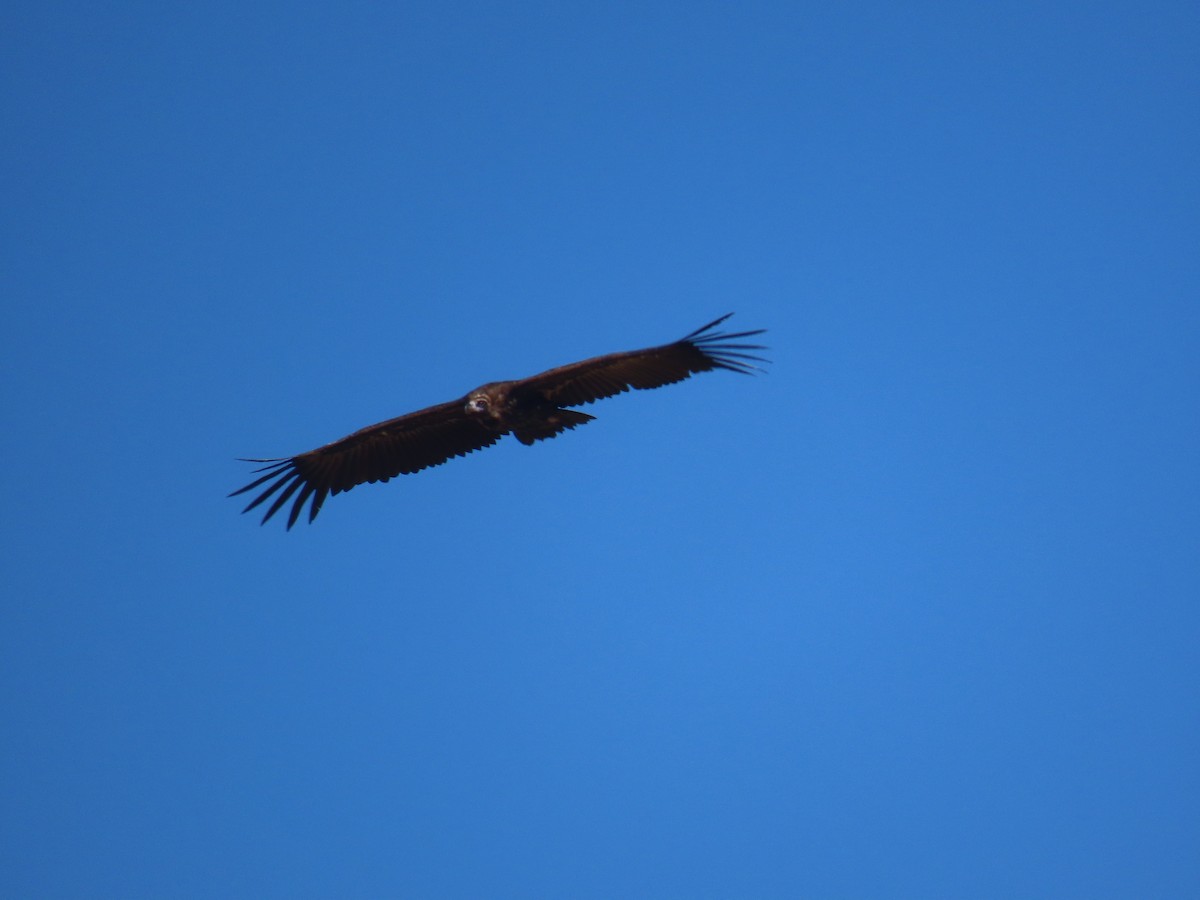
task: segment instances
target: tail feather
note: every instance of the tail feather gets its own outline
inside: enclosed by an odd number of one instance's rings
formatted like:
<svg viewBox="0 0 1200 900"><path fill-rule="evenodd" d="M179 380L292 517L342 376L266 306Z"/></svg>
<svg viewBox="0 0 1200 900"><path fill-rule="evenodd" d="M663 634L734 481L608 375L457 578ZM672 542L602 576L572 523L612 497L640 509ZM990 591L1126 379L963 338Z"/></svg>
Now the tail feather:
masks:
<svg viewBox="0 0 1200 900"><path fill-rule="evenodd" d="M552 438L563 431L585 424L596 417L576 410L560 408L544 419L538 422L531 422L514 429L513 433L522 444L530 445L539 440Z"/></svg>

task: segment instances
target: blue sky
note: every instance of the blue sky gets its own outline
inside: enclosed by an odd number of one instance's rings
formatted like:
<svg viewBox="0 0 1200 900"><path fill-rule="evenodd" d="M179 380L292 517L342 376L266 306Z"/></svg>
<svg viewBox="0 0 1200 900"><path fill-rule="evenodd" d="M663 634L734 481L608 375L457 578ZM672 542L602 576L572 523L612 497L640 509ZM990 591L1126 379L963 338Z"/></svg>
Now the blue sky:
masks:
<svg viewBox="0 0 1200 900"><path fill-rule="evenodd" d="M47 897L1195 897L1200 890L1200 252L1200 13L1188 3L278 4L21 3L0 27L4 460L0 894ZM732 325L769 328L771 373L750 379L722 372L591 406L596 423L530 449L510 441L436 469L330 499L314 527L260 526L224 494L249 480L242 457L295 454L382 419L586 356L670 341L732 309Z"/></svg>

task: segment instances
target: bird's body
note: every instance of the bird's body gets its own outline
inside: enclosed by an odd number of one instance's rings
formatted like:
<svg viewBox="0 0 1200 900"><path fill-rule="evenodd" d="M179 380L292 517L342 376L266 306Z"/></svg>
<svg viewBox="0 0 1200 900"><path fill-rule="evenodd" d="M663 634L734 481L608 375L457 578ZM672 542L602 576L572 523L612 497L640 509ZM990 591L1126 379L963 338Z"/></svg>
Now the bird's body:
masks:
<svg viewBox="0 0 1200 900"><path fill-rule="evenodd" d="M721 368L745 373L757 369L751 361L765 361L746 352L764 348L735 341L762 333L762 329L732 334L710 333L727 315L671 344L596 357L553 369L525 379L487 383L461 398L366 427L332 443L289 458L247 460L264 464L259 478L229 496L235 496L267 485L243 511L250 511L278 493L261 520L265 523L295 495L287 525L290 530L311 498L308 519L313 522L328 495L343 492L359 484L386 481L399 474L409 474L491 445L510 433L527 446L593 420L594 416L567 407L585 404L632 389L649 389L680 381L695 373Z"/></svg>
<svg viewBox="0 0 1200 900"><path fill-rule="evenodd" d="M589 421L595 417L573 410L563 409L548 401L541 392L524 387L520 381L503 381L485 384L467 396L465 406L467 416L475 419L486 428L501 436L511 432L522 444L531 445L537 440L553 437L561 431Z"/></svg>

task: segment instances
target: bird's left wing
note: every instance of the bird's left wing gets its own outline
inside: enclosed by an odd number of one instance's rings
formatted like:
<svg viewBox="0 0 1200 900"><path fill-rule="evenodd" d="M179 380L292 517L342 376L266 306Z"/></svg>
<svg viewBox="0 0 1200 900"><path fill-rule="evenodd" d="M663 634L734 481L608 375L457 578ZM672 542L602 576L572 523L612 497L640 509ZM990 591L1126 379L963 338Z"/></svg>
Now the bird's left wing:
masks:
<svg viewBox="0 0 1200 900"><path fill-rule="evenodd" d="M518 382L522 387L537 391L549 401L562 406L582 405L632 389L652 389L683 380L697 373L718 369L749 373L759 369L754 363L768 361L747 351L767 349L761 345L742 343L742 339L763 333L763 329L731 333L718 332L713 330L733 314L727 314L673 343L639 350L607 354L549 370Z"/></svg>
<svg viewBox="0 0 1200 900"><path fill-rule="evenodd" d="M245 460L265 464L255 473L265 473L251 483L229 495L233 497L266 485L242 512L248 512L278 493L261 520L264 524L295 495L287 524L288 530L295 524L306 501L311 498L308 521L315 519L328 495L346 491L359 484L385 481L400 474L410 474L496 443L502 435L485 427L464 413L464 398L428 408L367 427L337 441L289 458Z"/></svg>

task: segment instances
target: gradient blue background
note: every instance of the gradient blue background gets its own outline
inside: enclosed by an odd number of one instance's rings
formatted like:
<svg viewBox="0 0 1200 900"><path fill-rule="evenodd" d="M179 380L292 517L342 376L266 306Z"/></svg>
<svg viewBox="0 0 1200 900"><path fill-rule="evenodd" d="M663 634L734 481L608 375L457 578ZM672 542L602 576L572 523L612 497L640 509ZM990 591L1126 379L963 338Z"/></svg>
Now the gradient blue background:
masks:
<svg viewBox="0 0 1200 900"><path fill-rule="evenodd" d="M13 3L2 16L3 567L0 893L12 897L1196 897L1200 891L1200 13L1194 3L205 3ZM732 309L734 326L770 328L772 372L753 379L721 373L590 407L598 422L530 449L511 442L440 468L331 499L314 527L260 527L224 494L250 479L238 457L297 453L379 420L585 356L669 341Z"/></svg>

